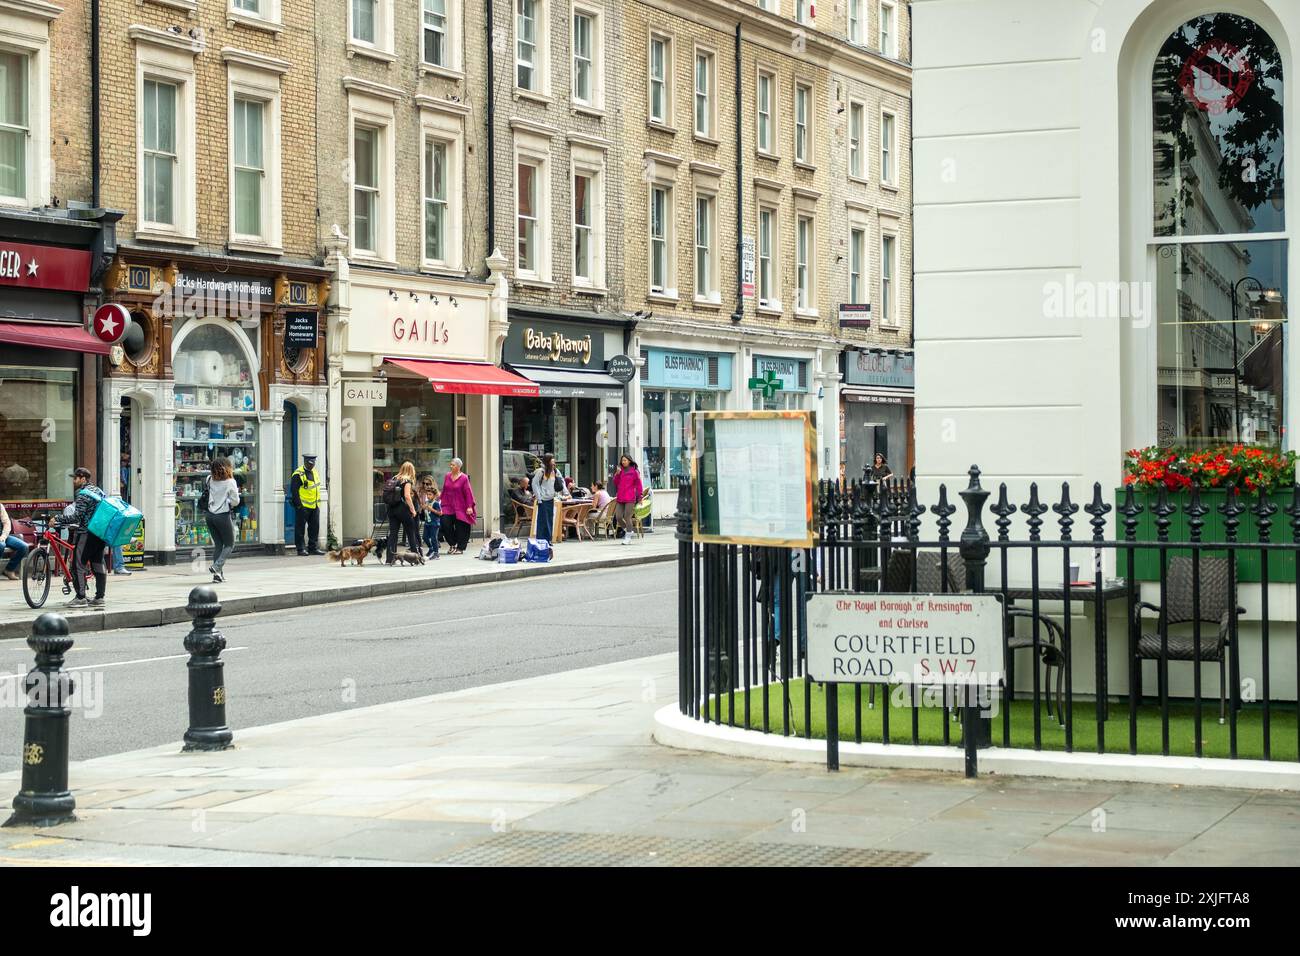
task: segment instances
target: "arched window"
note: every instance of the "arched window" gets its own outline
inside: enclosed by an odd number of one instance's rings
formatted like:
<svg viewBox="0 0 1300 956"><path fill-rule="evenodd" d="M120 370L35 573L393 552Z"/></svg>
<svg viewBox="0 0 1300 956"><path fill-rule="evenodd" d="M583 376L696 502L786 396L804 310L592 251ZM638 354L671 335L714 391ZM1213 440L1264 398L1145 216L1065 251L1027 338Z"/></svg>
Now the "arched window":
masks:
<svg viewBox="0 0 1300 956"><path fill-rule="evenodd" d="M1285 441L1283 389L1287 239L1285 219L1282 61L1276 43L1256 22L1235 14L1217 13L1190 19L1166 38L1153 68L1153 239L1156 267L1157 441L1167 447L1194 448L1229 442L1281 446Z"/></svg>
<svg viewBox="0 0 1300 956"><path fill-rule="evenodd" d="M181 329L172 363L174 375L173 474L176 502L176 545L203 545L211 543L204 515L197 507L213 458L227 458L240 491L241 503L233 512L237 542L248 543L259 541L257 522L257 371L254 354L241 328L225 320L201 320Z"/></svg>

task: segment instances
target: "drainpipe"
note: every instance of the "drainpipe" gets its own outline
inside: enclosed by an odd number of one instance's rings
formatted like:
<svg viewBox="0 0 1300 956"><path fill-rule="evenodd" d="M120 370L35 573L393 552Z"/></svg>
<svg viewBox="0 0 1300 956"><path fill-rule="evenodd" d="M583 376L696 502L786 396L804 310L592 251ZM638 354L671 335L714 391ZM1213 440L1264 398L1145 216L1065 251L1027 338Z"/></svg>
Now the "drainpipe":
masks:
<svg viewBox="0 0 1300 956"><path fill-rule="evenodd" d="M100 0L91 0L90 17L91 123L91 147L92 187L91 206L97 210L100 206L101 180L100 151L100 74L99 67L100 45Z"/></svg>
<svg viewBox="0 0 1300 956"><path fill-rule="evenodd" d="M486 14L486 82L487 92L486 101L487 197L487 256L491 257L496 248L495 237L495 173L494 102L495 58L494 39L494 0L485 0Z"/></svg>
<svg viewBox="0 0 1300 956"><path fill-rule="evenodd" d="M736 177L737 270L736 309L731 316L732 322L739 323L744 319L743 273L744 255L744 231L743 198L744 189L742 149L742 72L741 53L742 31L741 23L737 22L735 33L734 71L735 75L735 104L734 109L735 127Z"/></svg>

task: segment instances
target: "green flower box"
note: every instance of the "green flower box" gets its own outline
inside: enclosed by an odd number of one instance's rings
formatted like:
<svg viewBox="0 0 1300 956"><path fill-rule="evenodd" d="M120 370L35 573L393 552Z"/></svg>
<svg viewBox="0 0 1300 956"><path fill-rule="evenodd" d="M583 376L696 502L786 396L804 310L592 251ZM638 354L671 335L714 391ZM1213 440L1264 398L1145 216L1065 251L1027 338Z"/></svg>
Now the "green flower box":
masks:
<svg viewBox="0 0 1300 956"><path fill-rule="evenodd" d="M1217 509L1226 501L1227 491L1218 489L1200 491L1200 501L1209 511L1202 517L1201 542L1218 543L1225 541L1224 518ZM1295 542L1289 516L1282 510L1291 505L1294 496L1290 490L1272 492L1268 497L1278 510L1271 518L1269 541L1288 544ZM1158 541L1154 509L1159 499L1156 491L1135 491L1133 499L1145 509L1138 517L1136 540L1150 542ZM1173 543L1186 542L1191 538L1187 515L1182 509L1190 500L1190 493L1180 492L1167 494L1167 502L1178 509L1170 518L1168 540ZM1297 579L1296 553L1292 551L1274 551L1269 553L1269 580L1273 583L1295 583ZM1262 552L1257 550L1237 550L1237 578L1240 583L1259 583L1262 579ZM1134 578L1139 581L1159 581L1160 555L1159 549L1141 549L1134 552ZM1248 510L1238 516L1237 541L1243 543L1257 543L1259 539L1256 516ZM1119 511L1125 501L1126 488L1116 490L1116 509L1112 514L1116 521L1117 539L1123 540L1125 530L1124 517ZM1128 553L1122 546L1118 551L1118 567L1120 576L1128 577ZM1258 496L1243 494L1238 498L1247 510L1258 502ZM1227 549L1202 551L1203 556L1223 557L1227 555ZM1190 549L1170 548L1166 553L1170 556L1191 554Z"/></svg>

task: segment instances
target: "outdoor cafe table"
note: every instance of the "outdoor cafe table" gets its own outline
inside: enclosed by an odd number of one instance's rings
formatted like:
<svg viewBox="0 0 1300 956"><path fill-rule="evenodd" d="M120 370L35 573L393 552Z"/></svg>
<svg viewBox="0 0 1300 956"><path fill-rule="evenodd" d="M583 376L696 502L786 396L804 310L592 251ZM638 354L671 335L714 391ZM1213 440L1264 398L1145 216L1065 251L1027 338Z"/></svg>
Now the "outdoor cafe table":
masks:
<svg viewBox="0 0 1300 956"><path fill-rule="evenodd" d="M1099 599L1107 605L1114 600L1125 600L1127 593L1127 583L1121 579L1106 579L1099 591L1093 582L1079 583L1068 588L1070 603L1096 604ZM1102 707L1102 719L1109 718L1107 652L1107 617L1103 610L1100 619L1100 630L1096 643L1096 692ZM1040 602L1064 602L1067 588L1056 586L1040 587L1036 590L1031 587L1009 587L1004 590L995 588L989 589L990 593L1003 593L1010 605L1020 601L1032 601L1036 593ZM1015 692L1008 684L1010 693Z"/></svg>
<svg viewBox="0 0 1300 956"><path fill-rule="evenodd" d="M568 511L575 511L584 505L591 505L593 500L589 498L565 500L557 497L554 501L553 516L553 525L551 539L551 544L553 551L564 535L564 520ZM530 536L536 538L538 515L538 510L535 505L532 510L532 518Z"/></svg>

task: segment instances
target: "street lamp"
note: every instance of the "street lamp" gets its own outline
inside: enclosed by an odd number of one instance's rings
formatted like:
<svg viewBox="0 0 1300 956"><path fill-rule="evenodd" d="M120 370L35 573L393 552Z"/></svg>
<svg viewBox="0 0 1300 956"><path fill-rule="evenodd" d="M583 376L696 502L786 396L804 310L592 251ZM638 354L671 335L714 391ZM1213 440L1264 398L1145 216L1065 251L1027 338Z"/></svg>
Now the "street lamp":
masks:
<svg viewBox="0 0 1300 956"><path fill-rule="evenodd" d="M1252 283L1259 292L1267 310L1269 319L1281 319L1281 310L1282 296L1280 290L1265 287L1261 281L1251 276L1245 276L1233 284L1231 291L1231 318L1233 345L1234 420L1233 439L1240 442L1240 369L1239 364L1237 326L1239 321L1238 302L1238 290L1244 283Z"/></svg>

